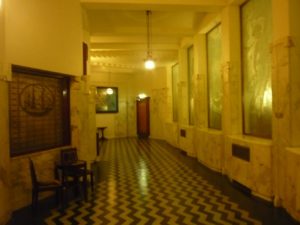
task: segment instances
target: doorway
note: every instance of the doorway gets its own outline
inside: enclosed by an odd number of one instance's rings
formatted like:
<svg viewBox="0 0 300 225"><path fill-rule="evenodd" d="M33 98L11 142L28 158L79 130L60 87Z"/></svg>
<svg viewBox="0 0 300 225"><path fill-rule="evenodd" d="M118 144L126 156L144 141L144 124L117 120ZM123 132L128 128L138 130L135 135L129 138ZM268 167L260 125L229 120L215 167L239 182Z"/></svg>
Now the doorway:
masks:
<svg viewBox="0 0 300 225"><path fill-rule="evenodd" d="M149 110L150 106L150 97L145 97L147 98L137 99L136 101L137 119L137 134L139 138L148 138L150 134L150 114Z"/></svg>

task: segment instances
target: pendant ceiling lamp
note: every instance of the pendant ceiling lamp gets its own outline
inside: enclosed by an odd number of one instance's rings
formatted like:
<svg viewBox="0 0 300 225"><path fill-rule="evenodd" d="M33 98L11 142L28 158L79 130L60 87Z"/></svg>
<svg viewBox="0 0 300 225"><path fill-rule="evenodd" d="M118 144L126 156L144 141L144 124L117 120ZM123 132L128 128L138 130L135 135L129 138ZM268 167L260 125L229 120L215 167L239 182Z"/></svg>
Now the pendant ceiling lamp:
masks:
<svg viewBox="0 0 300 225"><path fill-rule="evenodd" d="M152 32L151 27L151 23L150 19L152 12L149 10L147 10L146 12L146 16L147 34L147 54L146 59L144 65L146 69L151 70L155 68L155 63L152 57L151 42L151 36Z"/></svg>

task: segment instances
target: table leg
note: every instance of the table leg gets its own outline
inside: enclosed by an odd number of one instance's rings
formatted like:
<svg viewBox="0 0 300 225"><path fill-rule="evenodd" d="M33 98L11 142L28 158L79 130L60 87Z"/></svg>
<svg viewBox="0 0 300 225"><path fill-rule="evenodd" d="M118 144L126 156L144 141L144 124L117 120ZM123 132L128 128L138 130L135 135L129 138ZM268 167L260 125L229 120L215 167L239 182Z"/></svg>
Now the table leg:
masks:
<svg viewBox="0 0 300 225"><path fill-rule="evenodd" d="M87 169L86 164L84 169L85 171L83 178L84 192L84 196L86 202L87 200L87 175L86 171Z"/></svg>

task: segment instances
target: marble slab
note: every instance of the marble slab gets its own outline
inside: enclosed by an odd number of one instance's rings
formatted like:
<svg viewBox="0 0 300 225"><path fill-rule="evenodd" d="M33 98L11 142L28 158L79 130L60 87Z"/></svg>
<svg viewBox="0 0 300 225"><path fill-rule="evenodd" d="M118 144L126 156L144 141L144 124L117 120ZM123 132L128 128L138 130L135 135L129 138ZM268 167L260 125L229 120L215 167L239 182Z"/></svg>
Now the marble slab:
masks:
<svg viewBox="0 0 300 225"><path fill-rule="evenodd" d="M224 144L222 132L217 130L203 129L196 129L195 134L195 142L194 140L195 150L197 155L197 159L202 163L211 169L219 172L222 170L223 154Z"/></svg>

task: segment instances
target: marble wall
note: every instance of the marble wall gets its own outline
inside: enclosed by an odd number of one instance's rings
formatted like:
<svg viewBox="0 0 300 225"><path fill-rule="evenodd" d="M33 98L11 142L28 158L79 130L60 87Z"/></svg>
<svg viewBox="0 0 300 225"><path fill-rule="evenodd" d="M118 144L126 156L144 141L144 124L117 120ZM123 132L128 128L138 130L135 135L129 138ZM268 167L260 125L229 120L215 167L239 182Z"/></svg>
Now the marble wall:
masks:
<svg viewBox="0 0 300 225"><path fill-rule="evenodd" d="M225 147L224 154L225 170L230 179L234 180L249 188L253 195L257 196L266 200L271 201L273 196L273 182L271 174L272 174L272 140L265 140L257 138L237 136L229 136L225 138ZM232 145L234 144L248 148L249 148L250 160L248 161L235 156L232 153Z"/></svg>
<svg viewBox="0 0 300 225"><path fill-rule="evenodd" d="M96 157L96 145L95 108L95 100L91 94L88 87L90 82L87 76L80 77L82 78L73 77L71 81L71 107L71 118L72 140L72 146L77 147L79 157L89 162L93 161Z"/></svg>
<svg viewBox="0 0 300 225"><path fill-rule="evenodd" d="M273 134L273 141L274 145L273 150L274 172L274 204L286 208L289 213L298 220L300 220L300 213L299 209L300 201L300 186L298 183L299 176L297 172L299 169L299 136L300 134L297 122L299 118L299 107L300 95L299 82L300 63L300 56L294 53L299 51L299 42L297 42L297 36L292 35L295 32L300 36L300 30L297 31L291 31L291 35L279 38L272 44L273 70L272 77L273 85L272 83L274 101Z"/></svg>
<svg viewBox="0 0 300 225"><path fill-rule="evenodd" d="M284 181L283 179L284 184L287 184L284 190L283 195L284 202L283 203L284 206L287 210L289 212L294 216L292 217L299 219L300 217L300 176L299 172L300 162L300 148L294 148L290 147L285 149L285 155L284 157L286 165L287 165L283 173L284 173Z"/></svg>
<svg viewBox="0 0 300 225"><path fill-rule="evenodd" d="M217 130L204 129L196 128L195 130L194 143L195 149L197 156L198 161L200 162L209 168L215 171L221 172L223 167L222 162L223 164L224 150L224 136L222 132Z"/></svg>
<svg viewBox="0 0 300 225"><path fill-rule="evenodd" d="M150 104L150 129L151 129L150 133L150 137L153 138L159 139L163 139L164 133L163 125L166 120L168 109L169 108L165 107L167 104L168 99L167 96L168 91L166 87L161 89L153 89L152 92Z"/></svg>
<svg viewBox="0 0 300 225"><path fill-rule="evenodd" d="M178 136L179 132L178 125L177 123L169 122L168 122L164 124L164 139L170 144L175 147L179 147L179 141Z"/></svg>
<svg viewBox="0 0 300 225"><path fill-rule="evenodd" d="M243 134L241 60L240 41L240 11L239 6L234 4L224 8L219 18L222 25L222 62L221 66L223 87L222 131L208 129L207 90L207 82L205 42L205 34L218 22L218 16L205 18L199 28L199 33L194 37L196 63L195 68L195 112L196 120L195 127L189 127L186 119L188 115L185 105L180 108L178 123L166 123L165 129L169 132L165 137L170 144L178 137L178 147L186 151L190 146L189 140L195 139L192 145L196 146L196 152L198 160L209 168L220 172L237 182L249 188L253 195L271 202L276 206L283 206L295 219L300 220L300 185L298 172L300 167L299 139L300 131L298 123L300 112L299 108L300 96L299 76L300 68L300 56L299 52L300 28L295 25L299 15L295 9L300 7L300 2L296 0L290 0L283 2L279 0L272 0L272 36L267 54L271 54L272 62L272 95L267 96L273 100L271 117L272 123L272 136L268 139L251 137ZM250 160L247 161L232 155L232 144L234 144L249 148ZM187 98L185 80L181 79L178 84L179 90L179 101L183 102ZM189 133L195 133L186 139L179 136L181 128L187 129ZM179 58L179 66L185 65L184 58ZM186 73L180 69L181 77ZM181 51L185 50L183 46Z"/></svg>
<svg viewBox="0 0 300 225"><path fill-rule="evenodd" d="M194 128L193 126L189 126L179 125L178 132L179 148L186 152L188 156L195 157L196 157L196 155L194 143Z"/></svg>

